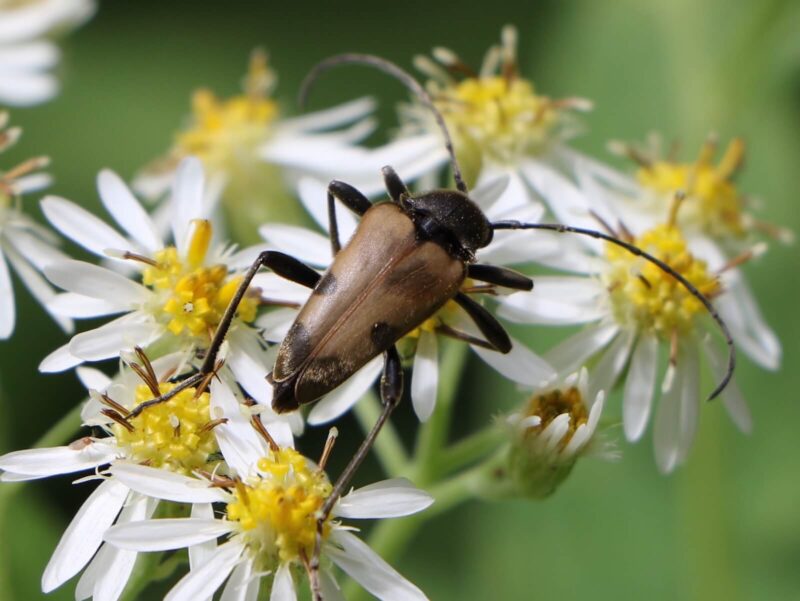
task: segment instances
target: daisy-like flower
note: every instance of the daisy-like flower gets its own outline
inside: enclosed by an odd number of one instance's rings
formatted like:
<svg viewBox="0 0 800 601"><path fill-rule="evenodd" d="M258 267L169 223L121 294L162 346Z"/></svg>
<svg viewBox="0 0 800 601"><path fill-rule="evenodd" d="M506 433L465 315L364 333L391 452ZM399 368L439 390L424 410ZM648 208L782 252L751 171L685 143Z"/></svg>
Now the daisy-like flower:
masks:
<svg viewBox="0 0 800 601"><path fill-rule="evenodd" d="M137 551L162 551L201 545L207 546L205 559L178 582L166 597L168 601L193 600L210 596L225 583L222 599L256 599L264 581L269 588L272 601L291 601L297 598L297 577L307 568L315 546L318 512L333 488L324 470L325 455L317 465L293 449L273 445L265 451L240 448L232 455L230 449L223 448L224 459L238 471L239 478L217 479L214 489L198 487L197 480L169 478L162 472L145 466L121 465L114 468L115 475L136 490L157 492L163 499L203 504L211 489L225 505L223 517L160 519L119 525L107 531L105 539L118 548ZM426 598L422 592L393 569L337 519L376 519L405 516L421 511L433 502L432 498L402 478L379 482L353 491L338 501L331 516L323 525L321 585L324 599L343 599L331 569L332 562L379 599L403 601ZM223 535L227 539L217 547L216 540Z"/></svg>
<svg viewBox="0 0 800 601"><path fill-rule="evenodd" d="M107 434L101 437L88 436L62 447L35 449L13 452L0 457L1 481L29 480L93 470L96 474L82 479L102 481L81 507L62 537L43 574L42 588L45 593L57 588L87 566L77 585L76 597L115 600L121 595L135 563L136 553L102 545L103 534L113 524L133 523L149 518L158 506L159 498L133 491L112 471L117 464L129 466L147 465L168 479L180 479L195 473L234 474L219 459L220 450L233 438L241 446L253 443L249 422L260 418L247 415L235 398L231 386L224 380L211 383L210 392L204 389L205 383L184 389L164 403L150 407L135 418L128 413L140 404L170 391L181 383L169 380L185 367L186 357L180 354L167 355L151 363L140 351L136 362L131 359L114 382L94 369L84 368L80 376L90 388L91 399L83 410L84 423ZM276 439L291 445L291 433L280 424L266 424L267 428ZM199 486L194 497L198 503L210 503L219 499L213 490ZM192 508L193 515L205 515L210 506L198 505Z"/></svg>
<svg viewBox="0 0 800 601"><path fill-rule="evenodd" d="M50 162L46 157L37 157L25 161L6 170L0 170L0 339L8 339L14 331L16 317L14 293L10 276L9 265L35 298L48 310L48 304L55 295L53 289L40 274L45 265L55 260L62 260L67 257L54 247L56 241L53 235L24 214L21 209L21 196L48 186L51 178L40 170ZM20 128L6 128L10 116L5 112L0 112L0 152L5 151L17 141L22 133ZM49 311L67 333L72 330L72 320Z"/></svg>
<svg viewBox="0 0 800 601"><path fill-rule="evenodd" d="M410 391L415 411L421 420L427 420L434 410L438 386L438 334L464 338L469 342L481 337L480 333L455 302L448 302L435 316L407 335L400 343L401 354L414 357ZM557 263L563 255L558 236L537 239L526 232L497 232L492 245L477 252L477 261L499 265L525 264L534 261ZM270 248L278 249L318 268L327 268L332 260L330 242L326 236L311 230L294 226L267 224L259 229ZM526 386L537 387L555 375L549 365L519 341L513 340L512 350L506 355L471 343L471 348L487 363L505 377ZM508 177L501 177L474 190L470 196L485 212L490 221L515 217L535 221L541 216L541 208L526 203ZM326 398L315 404L307 418L309 424L327 423L345 413L370 387L381 372L382 358L378 356ZM300 307L309 296L308 290L269 273L256 275L254 282L266 296ZM327 229L328 222L325 186L320 182L307 178L299 182L300 199L321 229ZM297 309L289 307L268 313L257 320L267 340L279 341L284 338L297 314ZM351 237L357 225L356 219L346 209L336 211L342 242ZM478 286L467 280L464 290L470 294L504 294L512 291Z"/></svg>
<svg viewBox="0 0 800 601"><path fill-rule="evenodd" d="M663 157L660 136L651 135L647 147L616 142L611 145L612 150L633 160L638 166L635 181L625 181L622 175L604 183L600 190L608 204L625 217L627 223L635 230L652 226L677 193L685 194L685 199L677 222L688 238L713 241L729 252L739 253L759 233L786 243L794 239L791 231L758 219L752 212L753 200L739 190L734 180L744 163L745 143L740 137L731 140L718 162L714 162L718 151L717 137L709 136L694 162L678 162L673 157ZM601 173L591 174L600 179L604 179Z"/></svg>
<svg viewBox="0 0 800 601"><path fill-rule="evenodd" d="M427 141L400 141L380 149L370 150L354 145L374 130L375 124L370 115L375 103L367 97L325 110L293 118L285 118L273 96L277 77L262 50L255 50L253 54L242 94L222 100L207 88L196 91L192 100L192 115L187 126L177 134L174 145L165 158L158 160L139 175L134 186L147 197L160 197L168 189L175 166L185 156L197 156L202 160L214 189L221 193L228 223L239 236L255 235L255 224L276 221L291 223L302 221L302 209L294 200L294 183L304 174L329 179L335 176L356 183L368 193L381 190L380 169L390 156L418 174L431 168L431 143Z"/></svg>
<svg viewBox="0 0 800 601"><path fill-rule="evenodd" d="M59 49L45 38L50 34L76 27L91 17L96 7L92 0L6 0L0 3L0 104L23 106L37 104L51 99L58 91L57 79L49 71L59 62Z"/></svg>
<svg viewBox="0 0 800 601"><path fill-rule="evenodd" d="M694 437L700 403L700 357L702 348L717 378L724 374L724 360L706 330L707 312L703 305L673 278L655 265L612 245L591 244L584 247L583 269L575 268L584 276L546 276L537 278L537 295L528 297L514 296L502 299L499 314L508 319L552 325L591 324L552 350L546 357L562 373L570 373L593 357L598 357L590 383L590 397L600 390L609 390L628 366L624 389L623 421L626 437L633 442L642 437L650 417L658 373L659 346L669 348L669 364L661 386L661 398L655 418L654 441L657 464L662 471L669 472L685 460ZM739 347L758 363L767 366L778 360L780 348L774 335L756 339L753 333L754 324L746 319L747 295L742 293L741 279L726 260L711 264L693 254L675 222L678 200L672 210L670 221L634 236L624 231L615 233L668 264L714 302ZM735 382L731 381L722 394L722 401L736 424L746 433L751 429L750 413ZM772 333L768 328L759 333Z"/></svg>
<svg viewBox="0 0 800 601"><path fill-rule="evenodd" d="M509 416L506 421L510 431L511 442L508 458L508 474L513 494L537 498L550 496L570 473L579 457L589 455L610 459L617 458L612 445L596 435L604 404L605 391L601 390L589 397L588 371L584 368L561 381L537 392L527 400L520 411Z"/></svg>
<svg viewBox="0 0 800 601"><path fill-rule="evenodd" d="M415 66L428 77L427 90L444 118L452 137L457 156L467 180L479 185L505 174L510 178L513 186L529 203L538 204L542 197L550 198L542 192L551 189L557 197L574 164L582 157L564 144L579 131L571 111L591 109L591 103L585 99L569 98L554 100L537 92L532 82L521 75L517 62L517 35L515 27L507 26L502 30L502 44L489 48L479 71L474 70L449 49L435 48L432 59L424 56L415 57ZM428 109L418 102L400 107L401 135L409 139L440 139L434 151L442 166L448 158L437 127ZM567 210L574 204L584 205L582 201L565 195L552 210Z"/></svg>
<svg viewBox="0 0 800 601"><path fill-rule="evenodd" d="M81 261L52 262L45 270L47 277L66 292L57 296L49 305L58 314L78 318L91 318L123 314L100 327L78 334L66 345L56 350L43 361L40 369L48 372L65 370L87 361L99 361L119 355L120 350L157 345L161 352L180 350L190 354L207 348L224 311L240 282L240 273L250 265L250 252L246 249L237 253L231 248L213 244L213 227L207 218L213 203L204 190L203 166L195 159L186 159L176 173L173 191L170 244L165 243L158 234L156 225L121 179L111 171L102 171L98 178L99 193L105 207L126 235L122 234L84 209L65 199L47 196L41 204L47 218L63 234L96 255L127 268L126 272ZM226 366L255 400L268 405L271 399L271 391L264 381L270 363L258 332L250 326L260 304L259 292L252 290L240 306L227 342Z"/></svg>

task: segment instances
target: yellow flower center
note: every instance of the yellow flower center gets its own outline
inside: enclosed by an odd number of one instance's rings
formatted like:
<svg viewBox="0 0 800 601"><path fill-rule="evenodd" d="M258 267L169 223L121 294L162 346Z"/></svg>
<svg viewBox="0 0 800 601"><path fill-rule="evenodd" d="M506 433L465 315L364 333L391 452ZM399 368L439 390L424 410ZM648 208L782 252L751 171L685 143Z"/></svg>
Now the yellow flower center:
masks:
<svg viewBox="0 0 800 601"><path fill-rule="evenodd" d="M325 473L298 452L290 448L283 448L258 461L258 466L261 476L238 484L234 492L234 500L227 505L228 520L238 522L250 551L260 560L263 569L270 569L278 563L311 557L315 543L317 514L332 490L332 486ZM327 536L330 530L329 520L323 528L323 537Z"/></svg>
<svg viewBox="0 0 800 601"><path fill-rule="evenodd" d="M609 291L615 318L623 325L652 332L664 338L669 338L673 332L685 333L691 330L695 315L705 311L702 303L684 288L679 282L652 263L635 256L616 246L608 245L605 253L611 266L603 278ZM659 225L633 241L635 245L663 261L684 277L706 296L714 296L721 291L719 282L715 276L709 273L705 262L694 257L689 251L686 243L678 228L672 225Z"/></svg>
<svg viewBox="0 0 800 601"><path fill-rule="evenodd" d="M181 156L193 155L201 158L209 170L221 169L229 171L242 161L251 162L257 159L254 150L268 135L270 126L278 114L277 104L268 97L275 79L274 74L267 64L266 55L256 51L252 57L249 72L245 82L245 93L225 100L219 98L206 88L196 91L192 99L192 117L189 127L176 136L176 155Z"/></svg>
<svg viewBox="0 0 800 601"><path fill-rule="evenodd" d="M163 292L162 303L157 309L162 320L173 334L180 335L186 332L195 336L210 335L215 329L241 282L241 276L230 277L224 265L204 266L212 235L212 227L209 221L197 220L193 222L186 256L182 258L175 247L168 247L157 252L154 257L155 265L148 266L143 272L143 283L155 290ZM252 322L255 318L259 300L254 296L245 296L238 308L237 317L244 322Z"/></svg>
<svg viewBox="0 0 800 601"><path fill-rule="evenodd" d="M550 99L536 94L532 83L524 79L499 76L485 77L472 77L446 88L436 95L436 105L442 111L455 139L458 150L470 154L484 154L494 161L507 162L525 154L537 153L552 139L553 128L559 123L559 112Z"/></svg>
<svg viewBox="0 0 800 601"><path fill-rule="evenodd" d="M209 395L207 391L197 396L195 388L187 388L165 402L151 406L137 416L129 420L132 431L117 422L111 428L120 447L127 448L127 455L131 460L158 468L164 468L178 473L189 474L200 469L212 471L214 462L209 458L220 451L212 430L206 426L210 423L209 408ZM155 397L154 393L144 384L139 384L135 392L134 407ZM159 394L169 393L176 385L171 383L160 383Z"/></svg>
<svg viewBox="0 0 800 601"><path fill-rule="evenodd" d="M587 422L589 414L580 390L576 386L563 389L557 389L533 396L528 402L523 414L525 417L532 416L539 417L541 421L537 426L533 426L526 429L526 435L537 435L544 431L553 420L561 414L570 414L569 430L561 440L560 445L562 449L568 444L577 428Z"/></svg>
<svg viewBox="0 0 800 601"><path fill-rule="evenodd" d="M671 201L677 191L681 191L687 195L681 213L682 223L697 225L711 235L718 236L733 235L739 236L745 234L745 221L743 217L743 200L732 181L732 177L742 163L744 154L744 143L739 139L734 139L729 145L721 161L716 166L712 162L715 146L709 142L696 162L686 164L663 161L656 161L641 168L638 173L638 179L641 184L664 196L667 201Z"/></svg>

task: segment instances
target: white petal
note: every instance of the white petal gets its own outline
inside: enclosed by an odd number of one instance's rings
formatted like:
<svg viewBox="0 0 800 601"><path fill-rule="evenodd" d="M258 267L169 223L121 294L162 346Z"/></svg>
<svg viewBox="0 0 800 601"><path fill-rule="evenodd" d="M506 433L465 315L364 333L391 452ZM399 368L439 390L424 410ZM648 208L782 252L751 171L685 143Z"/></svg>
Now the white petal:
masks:
<svg viewBox="0 0 800 601"><path fill-rule="evenodd" d="M145 250L152 253L162 248L163 244L154 224L147 213L133 195L128 187L116 173L107 169L100 172L97 182L99 193L104 206L117 223L121 227Z"/></svg>
<svg viewBox="0 0 800 601"><path fill-rule="evenodd" d="M288 563L282 562L275 575L270 596L270 601L296 601L297 598L294 583Z"/></svg>
<svg viewBox="0 0 800 601"><path fill-rule="evenodd" d="M322 569L320 572L320 587L325 601L347 601L333 576L328 570Z"/></svg>
<svg viewBox="0 0 800 601"><path fill-rule="evenodd" d="M363 117L374 111L376 104L373 98L367 97L362 97L336 106L297 117L293 117L282 121L281 128L304 132L326 129L354 121Z"/></svg>
<svg viewBox="0 0 800 601"><path fill-rule="evenodd" d="M359 519L376 519L398 517L414 514L427 508L434 502L434 498L424 491L415 487L411 482L404 478L396 478L375 483L355 490L344 496L338 502L334 511L336 516L341 517Z"/></svg>
<svg viewBox="0 0 800 601"><path fill-rule="evenodd" d="M213 556L200 569L187 573L172 589L164 599L164 601L196 601L214 593L222 584L241 559L244 548L239 542L229 542L218 547Z"/></svg>
<svg viewBox="0 0 800 601"><path fill-rule="evenodd" d="M721 399L731 418L740 430L747 434L751 433L753 426L752 417L748 406L735 379L732 379L721 394ZM727 365L718 349L714 346L714 341L709 338L704 341L704 346L712 368L712 371L717 379L721 379L726 371Z"/></svg>
<svg viewBox="0 0 800 601"><path fill-rule="evenodd" d="M73 260L67 260L53 263L44 268L45 274L52 283L68 291L94 298L104 300L119 307L126 303L130 307L148 300L153 295L149 289L116 272L106 268L81 261Z"/></svg>
<svg viewBox="0 0 800 601"><path fill-rule="evenodd" d="M470 192L470 198L486 213L487 209L502 197L504 193L507 189L511 178L514 173L513 171L498 170L491 168L482 169L477 185Z"/></svg>
<svg viewBox="0 0 800 601"><path fill-rule="evenodd" d="M204 183L204 174L202 164L199 159L192 157L183 159L176 170L172 194L172 203L173 213L171 217L171 224L176 248L183 250L186 246L186 236L192 220L207 218L203 195Z"/></svg>
<svg viewBox="0 0 800 601"><path fill-rule="evenodd" d="M211 393L210 402L212 415L226 418L229 422L217 426L214 431L221 451L227 463L234 472L243 478L249 476L257 462L264 454L266 449L264 443L251 425L249 417L227 384L214 380L211 385Z"/></svg>
<svg viewBox="0 0 800 601"><path fill-rule="evenodd" d="M262 335L267 342L281 342L286 336L298 313L298 309L286 308L282 308L269 311L257 319L256 324L258 328L262 330Z"/></svg>
<svg viewBox="0 0 800 601"><path fill-rule="evenodd" d="M411 390L411 397L414 410L421 422L427 421L434 410L438 392L438 381L439 373L437 343L436 335L428 331L422 331L419 338L412 371Z"/></svg>
<svg viewBox="0 0 800 601"><path fill-rule="evenodd" d="M618 379L628 362L631 349L637 334L632 330L622 332L612 343L592 370L592 375L587 395L592 400L601 390L608 394Z"/></svg>
<svg viewBox="0 0 800 601"><path fill-rule="evenodd" d="M57 260L63 260L69 258L65 254L53 247L50 242L44 241L38 237L39 232L35 235L27 229L13 228L8 228L4 232L14 247L24 260L34 266L37 270L41 271L47 264Z"/></svg>
<svg viewBox="0 0 800 601"><path fill-rule="evenodd" d="M315 179L306 177L300 180L297 187L298 194L303 205L323 231L329 231L329 224L327 204L327 185ZM340 201L335 201L339 236L342 244L346 243L352 236L357 225L357 221L352 212L342 205Z"/></svg>
<svg viewBox="0 0 800 601"><path fill-rule="evenodd" d="M46 307L55 314L77 318L90 318L107 316L116 314L130 310L130 304L126 301L118 302L122 300L110 301L91 297L69 292L54 295Z"/></svg>
<svg viewBox="0 0 800 601"><path fill-rule="evenodd" d="M298 305L304 304L310 296L311 291L306 287L281 277L272 272L262 272L253 277L252 286L260 289L262 298L287 303L294 303ZM283 309L276 309L277 312Z"/></svg>
<svg viewBox="0 0 800 601"><path fill-rule="evenodd" d="M339 567L368 591L382 601L401 601L424 600L428 598L416 586L404 578L365 544L351 533L343 530L334 530L331 535L330 539L333 544L327 544L325 548L326 552Z"/></svg>
<svg viewBox="0 0 800 601"><path fill-rule="evenodd" d="M120 548L147 552L173 550L200 544L212 540L229 533L235 528L233 524L224 520L191 518L172 518L149 520L126 524L119 524L108 529L104 537L106 541Z"/></svg>
<svg viewBox="0 0 800 601"><path fill-rule="evenodd" d="M0 470L22 474L43 477L77 472L91 469L110 462L117 456L117 450L114 445L98 442L94 442L80 449L66 446L33 449L17 451L0 456Z"/></svg>
<svg viewBox="0 0 800 601"><path fill-rule="evenodd" d="M683 389L683 382L686 372L682 365L675 370L669 389L663 391L655 417L653 440L657 465L662 473L670 473L677 465L679 460L680 448L681 396Z"/></svg>
<svg viewBox="0 0 800 601"><path fill-rule="evenodd" d="M525 183L516 171L510 169L489 174L485 177L495 178L499 175L507 180L507 184L498 198L489 205L485 205L484 211L490 220L498 220L506 218L518 218L521 209L527 205L532 205L530 195ZM539 208L536 216L526 220L537 221L542 212ZM485 181L482 173L481 180ZM477 188L475 193L480 192Z"/></svg>
<svg viewBox="0 0 800 601"><path fill-rule="evenodd" d="M528 293L517 293L501 298L497 312L499 316L519 323L557 325L580 324L599 320L608 313L604 302L607 292L599 281L590 278L554 276L536 277L534 290Z"/></svg>
<svg viewBox="0 0 800 601"><path fill-rule="evenodd" d="M76 374L81 382L87 390L91 389L103 392L108 388L112 380L105 374L98 369L87 367L80 367L76 369Z"/></svg>
<svg viewBox="0 0 800 601"><path fill-rule="evenodd" d="M537 355L521 342L512 338L512 350L506 354L475 346L471 348L488 364L506 378L527 386L538 387L551 380L555 377L555 371L546 361Z"/></svg>
<svg viewBox="0 0 800 601"><path fill-rule="evenodd" d="M15 106L28 106L41 103L54 97L58 91L58 83L53 75L42 73L6 73L0 79L0 103Z"/></svg>
<svg viewBox="0 0 800 601"><path fill-rule="evenodd" d="M90 560L101 544L103 535L115 520L129 492L128 488L113 480L106 480L98 486L83 504L63 535L46 567L42 577L42 590L46 593L55 589L80 571Z"/></svg>
<svg viewBox="0 0 800 601"><path fill-rule="evenodd" d="M265 377L272 370L268 365L268 359L266 351L260 347L258 334L255 330L248 328L237 328L229 334L229 340L231 344L230 351L226 358L226 362L235 375L237 381L251 397L261 404L270 405L272 398L272 389Z"/></svg>
<svg viewBox="0 0 800 601"><path fill-rule="evenodd" d="M6 339L10 337L14 329L15 319L15 309L14 294L10 278L8 267L1 247L0 248L0 339Z"/></svg>
<svg viewBox="0 0 800 601"><path fill-rule="evenodd" d="M324 397L313 407L306 420L309 425L320 425L334 420L350 409L371 387L375 380L381 372L383 357L379 355L368 363L335 390Z"/></svg>
<svg viewBox="0 0 800 601"><path fill-rule="evenodd" d="M69 342L53 351L43 359L39 366L39 371L45 373L52 373L61 372L72 368L82 363L82 359L70 353L69 348Z"/></svg>
<svg viewBox="0 0 800 601"><path fill-rule="evenodd" d="M124 590L134 566L138 553L134 551L124 550L106 544L102 546L82 575L76 587L76 599L85 599L91 596L94 601L117 601ZM140 495L132 495L128 502L121 512L117 524L136 522L149 518L155 509L158 502Z"/></svg>
<svg viewBox="0 0 800 601"><path fill-rule="evenodd" d="M96 255L106 258L105 249L130 249L131 243L100 219L71 201L56 196L49 196L41 201L41 208L47 218L54 227L67 237Z"/></svg>
<svg viewBox="0 0 800 601"><path fill-rule="evenodd" d="M323 235L306 228L280 224L269 224L259 227L259 234L275 249L290 255L306 263L316 266L325 267L332 261L332 253L330 241Z"/></svg>
<svg viewBox="0 0 800 601"><path fill-rule="evenodd" d="M190 570L195 570L205 563L211 556L216 548L216 543L215 538L201 543L189 546L188 550L190 566ZM208 521L214 519L214 512L211 503L193 503L191 507L191 518Z"/></svg>
<svg viewBox="0 0 800 601"><path fill-rule="evenodd" d="M241 561L233 571L223 591L220 601L257 601L260 581L260 577L253 575L253 566L252 561Z"/></svg>
<svg viewBox="0 0 800 601"><path fill-rule="evenodd" d="M210 487L206 481L161 469L121 461L113 464L109 470L114 477L136 492L155 498L181 503L201 503L224 502L228 496L220 489Z"/></svg>
<svg viewBox="0 0 800 601"><path fill-rule="evenodd" d="M163 333L163 326L152 322L145 321L146 316L135 313L131 313L118 318L96 329L78 334L72 339L69 345L69 352L73 355L87 361L98 361L118 356L122 350L129 350L137 346L145 348Z"/></svg>
<svg viewBox="0 0 800 601"><path fill-rule="evenodd" d="M568 374L574 372L586 363L588 359L612 341L619 331L617 324L600 324L587 327L577 334L572 336L549 351L546 357L549 363L561 374Z"/></svg>
<svg viewBox="0 0 800 601"><path fill-rule="evenodd" d="M59 59L59 49L54 45L47 42L33 42L23 44L7 45L0 45L0 72L11 71L41 71L55 66ZM8 18L4 14L1 18Z"/></svg>
<svg viewBox="0 0 800 601"><path fill-rule="evenodd" d="M623 400L623 421L626 438L632 442L639 440L644 433L651 411L657 371L657 365L658 339L652 335L642 334L639 339L633 352L625 384Z"/></svg>

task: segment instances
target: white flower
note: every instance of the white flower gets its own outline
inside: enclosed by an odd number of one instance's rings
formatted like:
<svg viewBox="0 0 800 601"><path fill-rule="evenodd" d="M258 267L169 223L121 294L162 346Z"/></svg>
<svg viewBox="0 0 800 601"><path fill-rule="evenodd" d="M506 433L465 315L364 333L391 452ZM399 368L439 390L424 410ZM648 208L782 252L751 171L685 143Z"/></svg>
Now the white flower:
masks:
<svg viewBox="0 0 800 601"><path fill-rule="evenodd" d="M374 108L374 100L363 98L331 108L293 118L284 117L272 95L278 77L269 66L265 52L257 50L252 55L250 69L244 83L244 93L223 100L207 89L197 90L192 99L193 113L188 126L178 133L175 144L166 157L155 162L136 178L133 186L146 197L159 198L168 189L174 169L180 159L189 155L202 159L215 193L222 195L228 223L238 232L252 230L252 225L270 221L294 222L300 219L302 210L293 197L293 190L298 178L309 174L324 179L341 178L356 184L368 194L383 190L379 174L389 155L407 169L411 178L431 169L438 159L430 156L434 141L399 141L377 149L360 148L355 144L374 131L375 121L369 116Z"/></svg>
<svg viewBox="0 0 800 601"><path fill-rule="evenodd" d="M93 0L23 0L18 2L5 2L0 5L0 103L21 106L36 104L50 99L57 93L58 85L56 78L49 72L59 61L59 49L44 38L52 33L78 26L89 18L96 8Z"/></svg>
<svg viewBox="0 0 800 601"><path fill-rule="evenodd" d="M528 203L539 205L542 199L554 201L550 207L560 218L574 206L585 206L585 200L563 186L568 183L573 163L582 156L564 143L580 131L569 110L587 110L592 106L589 101L577 98L555 100L537 93L532 82L520 75L516 55L517 33L511 25L502 30L502 44L488 49L480 70L474 71L449 49L435 48L433 54L435 61L423 56L416 56L416 67L430 78L426 86L436 106L442 113L451 135L457 156L467 180L479 185L505 175L511 178L512 184ZM432 153L438 158L438 166L445 164L448 158L439 130L429 110L419 102L400 107L401 140L439 140ZM566 218L563 223L573 223Z"/></svg>
<svg viewBox="0 0 800 601"><path fill-rule="evenodd" d="M273 448L263 453L238 454L235 460L223 449L227 462L241 462L241 479L229 480L227 489L216 488L226 504L224 517L164 519L117 525L106 532L105 539L118 548L139 551L162 551L202 545L207 547L204 560L192 565L189 573L180 580L165 598L169 601L192 600L212 595L226 582L222 598L256 599L264 576L271 576L270 600L292 601L297 598L294 570L308 565L315 543L317 513L332 488L323 470L292 449ZM402 478L375 483L354 491L339 500L323 529L321 584L324 599L341 599L341 593L329 567L329 561L338 566L371 593L383 601L407 601L426 598L422 592L393 569L345 526L333 518L372 519L406 516L425 509L433 502L432 498ZM161 498L175 501L203 503L206 490L195 483L166 478L163 472L142 466L119 466L114 473L136 490L157 491ZM227 539L218 547L215 542L222 535Z"/></svg>
<svg viewBox="0 0 800 601"><path fill-rule="evenodd" d="M480 332L455 303L448 303L436 316L409 334L406 340L416 340L416 344L410 390L415 411L421 420L427 420L435 406L439 375L437 328L443 325L479 338ZM500 265L515 265L534 261L558 263L563 255L558 236L536 238L525 232L503 232L496 233L493 244L477 252L477 261ZM317 268L327 268L332 260L330 243L327 237L306 228L268 223L259 229L268 246L289 254ZM527 203L519 190L520 180L506 175L479 187L469 195L485 212L490 221L514 216L535 222L541 215L541 209ZM507 355L475 345L470 346L483 360L505 377L528 387L538 386L554 377L551 367L519 341L513 340L513 348ZM332 421L347 411L370 387L381 371L382 357L376 357L341 386L317 403L306 418L311 425ZM269 273L256 275L255 282L265 297L300 307L309 296L308 290ZM321 228L327 229L328 223L325 185L306 177L298 186L301 201ZM298 309L289 307L270 312L257 320L267 340L278 341L283 339L296 316ZM340 235L343 243L350 238L356 227L356 219L346 209L336 207Z"/></svg>
<svg viewBox="0 0 800 601"><path fill-rule="evenodd" d="M215 458L221 448L253 446L258 452L267 449L250 425L251 418L236 399L230 385L224 381L212 381L210 393L187 387L164 403L148 408L139 417L127 418L128 412L139 404L169 391L178 384L165 380L181 370L187 359L180 354L172 354L150 363L140 354L141 378L126 366L114 382L93 368L81 368L83 382L98 388L90 390L91 399L83 410L84 424L106 431L105 438L85 437L63 447L33 449L9 453L0 457L1 481L29 480L92 470L97 473L79 481L99 479L103 481L84 503L62 537L43 574L42 587L45 593L55 589L88 565L77 585L76 597L114 600L120 597L134 566L137 553L102 545L103 534L113 524L135 523L150 518L157 507L159 497L143 492L133 492L115 473L115 468L122 465L134 469L144 462L168 480L194 484L197 488L194 499L203 504L192 507L193 515L204 515L212 502L224 500L216 489L206 487L187 475L197 471L233 474ZM288 445L292 444L291 432L284 424L274 423L265 426L274 438Z"/></svg>
<svg viewBox="0 0 800 601"><path fill-rule="evenodd" d="M579 372L571 374L558 383L536 391L519 412L508 416L506 422L511 431L511 444L508 460L508 475L512 482L513 494L537 498L545 497L553 493L569 474L580 456L593 455L608 459L617 458L612 445L599 439L596 434L605 398L605 391L601 390L589 398L589 373L584 367Z"/></svg>
<svg viewBox="0 0 800 601"><path fill-rule="evenodd" d="M669 472L685 460L694 437L701 398L699 388L699 360L702 348L718 378L724 373L723 358L705 330L707 310L675 280L656 266L617 247L590 240L574 253L573 271L583 275L538 277L536 281L537 295L501 298L498 314L510 320L549 325L589 324L584 330L563 342L548 353L547 358L561 373L570 373L597 355L599 359L593 368L589 396L600 390L609 390L628 367L624 390L623 421L626 436L631 442L640 439L650 418L658 373L658 348L663 345L670 349L670 363L661 386L661 399L655 420L654 442L657 464L662 471ZM735 341L751 358L764 366L775 366L779 360L780 347L774 335L762 321L736 270L725 270L727 262L723 259L708 263L691 253L678 228L669 223L643 232L629 241L666 262L713 300L722 317L727 321ZM722 400L736 424L746 433L752 428L750 414L736 384L732 381L722 394Z"/></svg>
<svg viewBox="0 0 800 601"><path fill-rule="evenodd" d="M13 332L16 318L14 293L9 270L9 264L34 298L47 309L62 328L69 333L72 329L72 320L54 313L47 307L55 293L39 272L52 261L66 259L65 255L54 247L56 240L50 232L25 215L20 208L22 195L33 192L49 185L51 177L38 171L49 163L47 157L37 157L5 170L0 170L0 339L8 339ZM0 153L16 143L21 134L20 128L5 128L8 121L8 113L0 112Z"/></svg>

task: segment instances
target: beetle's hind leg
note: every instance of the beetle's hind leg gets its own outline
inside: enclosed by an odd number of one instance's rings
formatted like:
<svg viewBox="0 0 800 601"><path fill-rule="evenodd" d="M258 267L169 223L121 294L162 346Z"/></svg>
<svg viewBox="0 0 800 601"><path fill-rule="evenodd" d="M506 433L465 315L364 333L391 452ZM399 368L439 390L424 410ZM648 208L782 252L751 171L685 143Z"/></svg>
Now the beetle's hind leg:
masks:
<svg viewBox="0 0 800 601"><path fill-rule="evenodd" d="M324 524L336 503L345 490L372 447L379 433L402 398L403 388L403 376L401 360L396 347L392 346L384 353L384 367L380 387L382 403L382 410L377 420L353 457L338 478L331 492L317 515L317 529L314 552L309 563L309 576L312 593L315 601L321 600L321 595L319 585L319 562Z"/></svg>
<svg viewBox="0 0 800 601"><path fill-rule="evenodd" d="M495 317L482 306L463 293L459 292L453 299L469 316L485 337L487 344L478 346L484 346L505 354L511 351L512 344L508 334L505 329Z"/></svg>
<svg viewBox="0 0 800 601"><path fill-rule="evenodd" d="M329 225L329 233L331 242L332 252L334 256L338 253L341 248L336 211L335 201L338 200L347 208L361 217L371 206L371 202L362 193L352 186L338 180L332 180L328 186L327 191L327 198Z"/></svg>
<svg viewBox="0 0 800 601"><path fill-rule="evenodd" d="M529 291L533 289L534 285L533 280L522 274L513 270L497 266L482 264L470 264L467 269L467 277L483 282L517 290Z"/></svg>

